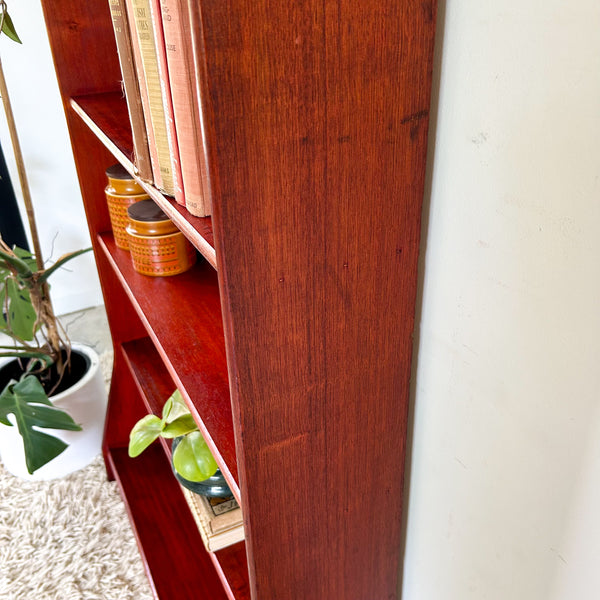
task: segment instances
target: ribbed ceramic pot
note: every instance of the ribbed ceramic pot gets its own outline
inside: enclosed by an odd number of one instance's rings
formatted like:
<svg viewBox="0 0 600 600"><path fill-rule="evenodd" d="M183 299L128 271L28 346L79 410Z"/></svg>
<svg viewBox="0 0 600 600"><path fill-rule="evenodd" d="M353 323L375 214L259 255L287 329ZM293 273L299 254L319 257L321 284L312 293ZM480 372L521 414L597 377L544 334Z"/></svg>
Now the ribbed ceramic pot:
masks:
<svg viewBox="0 0 600 600"><path fill-rule="evenodd" d="M165 214L152 200L144 200L130 206L128 210L128 225L126 229L134 269L141 274L152 276L170 276L179 274L191 268L196 263L196 252L194 247Z"/></svg>
<svg viewBox="0 0 600 600"><path fill-rule="evenodd" d="M149 199L148 195L144 190L126 170L121 164L114 164L106 170L106 175L108 180L108 184L105 190L111 224L116 246L125 250L129 250L129 242L126 230L128 223L127 208L138 201Z"/></svg>

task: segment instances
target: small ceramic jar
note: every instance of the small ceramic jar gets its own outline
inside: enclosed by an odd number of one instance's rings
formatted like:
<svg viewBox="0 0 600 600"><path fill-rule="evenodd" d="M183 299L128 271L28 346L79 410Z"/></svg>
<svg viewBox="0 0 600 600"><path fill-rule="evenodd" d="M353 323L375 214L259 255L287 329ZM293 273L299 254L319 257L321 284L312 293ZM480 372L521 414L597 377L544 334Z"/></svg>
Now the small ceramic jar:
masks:
<svg viewBox="0 0 600 600"><path fill-rule="evenodd" d="M152 276L169 276L181 273L192 267L196 261L196 252L194 247L165 214L152 200L144 200L134 203L127 209L128 215L128 225L126 229L134 268L139 273Z"/></svg>
<svg viewBox="0 0 600 600"><path fill-rule="evenodd" d="M127 208L134 203L149 198L143 189L120 163L110 166L106 171L106 175L108 179L108 184L105 190L111 224L116 245L120 248L125 250L129 249L128 237L126 231L128 223Z"/></svg>

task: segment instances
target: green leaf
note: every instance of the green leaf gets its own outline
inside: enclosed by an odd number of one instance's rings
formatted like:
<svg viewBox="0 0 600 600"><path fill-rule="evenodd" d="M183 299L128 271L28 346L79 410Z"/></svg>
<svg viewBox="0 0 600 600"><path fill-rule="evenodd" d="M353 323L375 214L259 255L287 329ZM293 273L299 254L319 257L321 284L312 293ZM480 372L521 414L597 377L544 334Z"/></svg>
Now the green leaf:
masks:
<svg viewBox="0 0 600 600"><path fill-rule="evenodd" d="M21 248L15 245L12 249L15 255L26 263L33 272L37 269L37 265L35 257L31 252L25 249Z"/></svg>
<svg viewBox="0 0 600 600"><path fill-rule="evenodd" d="M6 281L6 291L9 300L8 313L8 327L20 340L30 341L34 339L37 316L32 304L30 295L28 290L19 287L16 281L11 278Z"/></svg>
<svg viewBox="0 0 600 600"><path fill-rule="evenodd" d="M167 423L171 423L182 416L191 414L178 388L177 388L165 403L162 413L163 420Z"/></svg>
<svg viewBox="0 0 600 600"><path fill-rule="evenodd" d="M50 267L40 272L40 276L38 280L41 283L45 282L54 272L60 268L67 262L80 255L92 250L92 248L91 247L84 249L80 250L66 254L61 257Z"/></svg>
<svg viewBox="0 0 600 600"><path fill-rule="evenodd" d="M145 449L159 437L162 431L164 424L160 418L154 415L147 415L138 421L132 429L130 433L130 438L128 452L130 457L135 457L142 453Z"/></svg>
<svg viewBox="0 0 600 600"><path fill-rule="evenodd" d="M68 446L63 441L49 434L33 429L34 426L49 429L59 429L77 431L82 429L66 412L55 407L48 398L40 382L33 376L26 376L19 383L11 382L0 395L0 422L11 427L12 423L8 419L8 415L13 415L23 441L27 468L30 474L60 454Z"/></svg>
<svg viewBox="0 0 600 600"><path fill-rule="evenodd" d="M10 269L11 267L16 271L18 275L24 278L32 277L33 272L26 260L20 258L16 255L8 253L0 249L0 265L5 269Z"/></svg>
<svg viewBox="0 0 600 600"><path fill-rule="evenodd" d="M216 472L218 467L204 439L198 430L185 436L177 446L173 454L173 465L176 471L187 480L195 482L202 481L212 476Z"/></svg>
<svg viewBox="0 0 600 600"><path fill-rule="evenodd" d="M18 43L22 43L15 29L11 18L6 11L4 14L4 19L2 27L2 32L6 34L10 39Z"/></svg>
<svg viewBox="0 0 600 600"><path fill-rule="evenodd" d="M161 433L162 437L169 439L179 437L198 430L196 423L191 414L187 414L180 417L172 422L165 425Z"/></svg>

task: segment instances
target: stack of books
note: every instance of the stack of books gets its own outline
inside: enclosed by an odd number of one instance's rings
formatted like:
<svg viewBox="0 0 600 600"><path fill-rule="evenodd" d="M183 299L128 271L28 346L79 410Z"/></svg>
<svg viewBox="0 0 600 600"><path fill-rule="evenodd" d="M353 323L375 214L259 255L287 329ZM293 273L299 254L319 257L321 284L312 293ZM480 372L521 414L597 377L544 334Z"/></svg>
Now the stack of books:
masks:
<svg viewBox="0 0 600 600"><path fill-rule="evenodd" d="M196 494L181 486L183 492L198 527L207 551L214 552L244 540L244 532L242 512L235 498L209 498Z"/></svg>
<svg viewBox="0 0 600 600"><path fill-rule="evenodd" d="M134 165L140 178L152 184L184 206L195 216L211 215L211 203L203 138L201 104L202 75L200 11L199 2L192 0L109 0L122 75L122 81L132 127L134 151Z"/></svg>

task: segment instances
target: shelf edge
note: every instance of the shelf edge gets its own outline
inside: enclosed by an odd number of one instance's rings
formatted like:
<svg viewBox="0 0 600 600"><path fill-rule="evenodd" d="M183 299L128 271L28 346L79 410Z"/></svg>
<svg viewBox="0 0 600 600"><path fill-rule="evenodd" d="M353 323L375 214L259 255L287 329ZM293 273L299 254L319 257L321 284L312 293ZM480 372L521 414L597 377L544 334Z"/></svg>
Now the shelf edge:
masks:
<svg viewBox="0 0 600 600"><path fill-rule="evenodd" d="M137 175L135 166L132 162L118 147L78 102L76 98L70 98L70 105L73 110L82 120L98 139L145 191L159 206L175 224L178 228L205 258L213 268L217 270L216 250L189 222L162 193L151 184L143 180Z"/></svg>

